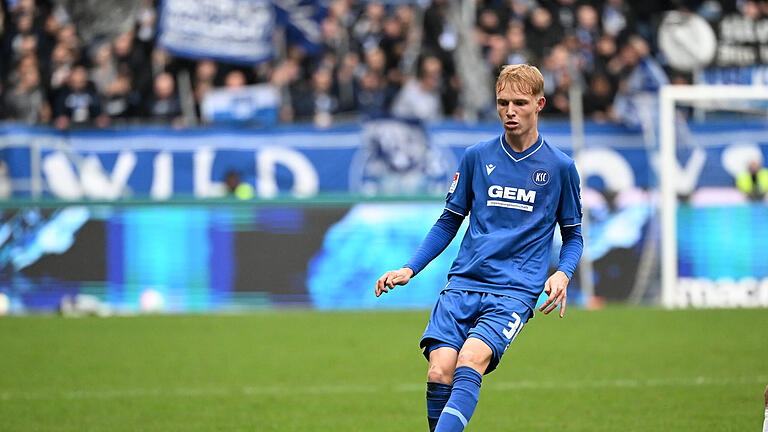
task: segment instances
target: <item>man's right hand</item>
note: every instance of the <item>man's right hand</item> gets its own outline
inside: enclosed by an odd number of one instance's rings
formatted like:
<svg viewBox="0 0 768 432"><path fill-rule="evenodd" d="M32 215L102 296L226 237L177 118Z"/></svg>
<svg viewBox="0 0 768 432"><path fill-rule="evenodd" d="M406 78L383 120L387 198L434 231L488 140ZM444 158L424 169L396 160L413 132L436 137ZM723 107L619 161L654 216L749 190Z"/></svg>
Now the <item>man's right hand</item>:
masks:
<svg viewBox="0 0 768 432"><path fill-rule="evenodd" d="M375 285L375 293L378 298L382 293L386 293L397 285L406 285L414 274L413 270L407 267L406 267L393 271L388 271L381 277L377 281Z"/></svg>

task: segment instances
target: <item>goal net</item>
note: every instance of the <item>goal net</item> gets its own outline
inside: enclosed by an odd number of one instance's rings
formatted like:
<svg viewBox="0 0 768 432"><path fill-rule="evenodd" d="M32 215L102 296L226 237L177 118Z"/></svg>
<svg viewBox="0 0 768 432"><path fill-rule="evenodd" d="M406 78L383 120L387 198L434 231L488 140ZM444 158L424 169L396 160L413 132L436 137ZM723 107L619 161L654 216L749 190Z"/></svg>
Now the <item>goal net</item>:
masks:
<svg viewBox="0 0 768 432"><path fill-rule="evenodd" d="M694 85L690 86L665 86L661 89L659 104L661 245L661 299L664 306L670 308L699 307L768 307L768 254L764 251L768 241L768 201L764 190L768 185L768 110L768 87Z"/></svg>

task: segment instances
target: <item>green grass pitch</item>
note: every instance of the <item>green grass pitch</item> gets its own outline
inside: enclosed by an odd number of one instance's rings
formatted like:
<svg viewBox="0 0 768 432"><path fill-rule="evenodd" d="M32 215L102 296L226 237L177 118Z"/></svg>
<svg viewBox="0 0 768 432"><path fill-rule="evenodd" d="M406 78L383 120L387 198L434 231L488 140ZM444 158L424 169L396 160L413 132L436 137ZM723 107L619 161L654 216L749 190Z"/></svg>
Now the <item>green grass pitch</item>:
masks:
<svg viewBox="0 0 768 432"><path fill-rule="evenodd" d="M67 319L55 317L0 318L0 431L426 431L424 384L427 364L416 345L429 315L427 311L326 313L306 311L287 311L228 316L167 316ZM599 311L569 310L565 319L539 314L529 322L507 352L499 369L485 378L478 407L467 431L760 431L763 419L762 392L768 382L768 310L725 310L673 311L613 307Z"/></svg>

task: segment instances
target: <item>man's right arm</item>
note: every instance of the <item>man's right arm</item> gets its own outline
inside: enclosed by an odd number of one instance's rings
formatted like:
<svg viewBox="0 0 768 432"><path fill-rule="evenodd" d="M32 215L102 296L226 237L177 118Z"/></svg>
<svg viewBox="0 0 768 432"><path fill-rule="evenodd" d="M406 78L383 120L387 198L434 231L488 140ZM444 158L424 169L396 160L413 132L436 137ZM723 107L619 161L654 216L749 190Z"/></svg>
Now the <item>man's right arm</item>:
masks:
<svg viewBox="0 0 768 432"><path fill-rule="evenodd" d="M382 293L388 292L388 288L394 288L395 285L404 285L444 250L455 236L462 223L464 216L445 209L443 213L431 229L417 250L408 262L399 270L386 272L382 277L377 280L375 287L375 292L377 297Z"/></svg>
<svg viewBox="0 0 768 432"><path fill-rule="evenodd" d="M471 185L473 158L470 147L466 150L459 163L458 169L453 179L446 198L446 206L442 214L422 242L420 246L408 262L400 269L387 272L376 281L375 292L377 297L397 285L406 285L412 277L419 273L426 265L444 250L455 236L464 218L468 214L473 193Z"/></svg>
<svg viewBox="0 0 768 432"><path fill-rule="evenodd" d="M413 277L420 272L424 267L441 253L450 243L457 233L465 216L463 216L445 208L443 213L431 229L415 253L404 266L413 270Z"/></svg>

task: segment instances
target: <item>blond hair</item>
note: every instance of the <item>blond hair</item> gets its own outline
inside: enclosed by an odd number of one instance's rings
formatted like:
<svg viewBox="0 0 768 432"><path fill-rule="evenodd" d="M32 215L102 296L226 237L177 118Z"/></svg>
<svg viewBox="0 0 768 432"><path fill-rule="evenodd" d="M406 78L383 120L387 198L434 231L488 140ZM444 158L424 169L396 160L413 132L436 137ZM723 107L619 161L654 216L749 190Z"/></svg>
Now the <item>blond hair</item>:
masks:
<svg viewBox="0 0 768 432"><path fill-rule="evenodd" d="M544 80L540 71L534 66L526 64L518 64L514 65L507 65L503 67L496 81L496 92L502 90L507 84L511 85L513 90L517 91L537 97L543 96Z"/></svg>

